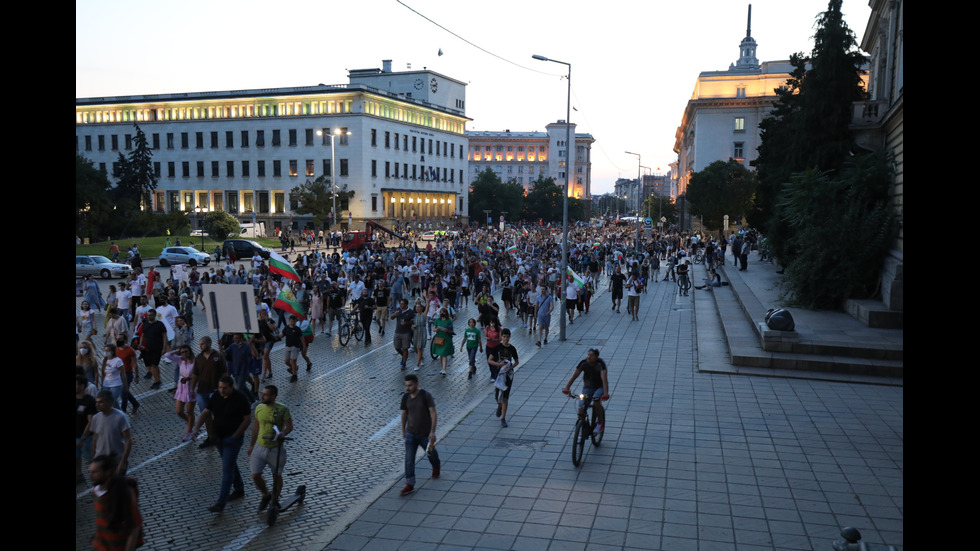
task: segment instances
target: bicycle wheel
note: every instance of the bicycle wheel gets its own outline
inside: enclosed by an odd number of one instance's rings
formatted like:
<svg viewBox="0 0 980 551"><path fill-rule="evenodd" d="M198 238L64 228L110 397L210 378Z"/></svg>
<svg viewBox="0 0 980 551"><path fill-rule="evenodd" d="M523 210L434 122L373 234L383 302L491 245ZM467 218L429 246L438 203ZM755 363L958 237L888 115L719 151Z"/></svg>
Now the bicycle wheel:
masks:
<svg viewBox="0 0 980 551"><path fill-rule="evenodd" d="M604 414L604 410L601 406L597 408L593 405L592 423L591 421L592 430L591 439L593 446L598 447L601 443L605 426Z"/></svg>
<svg viewBox="0 0 980 551"><path fill-rule="evenodd" d="M686 293L690 289L691 285L690 278L686 275L678 277L677 283L681 291Z"/></svg>
<svg viewBox="0 0 980 551"><path fill-rule="evenodd" d="M364 329L359 320L355 320L353 326L352 332L354 336L357 341L361 341L364 337Z"/></svg>
<svg viewBox="0 0 980 551"><path fill-rule="evenodd" d="M350 340L351 334L351 329L349 324L346 320L342 320L342 322L339 326L338 334L339 342L342 346L346 346Z"/></svg>
<svg viewBox="0 0 980 551"><path fill-rule="evenodd" d="M586 437L584 436L585 422L583 419L579 419L576 423L572 438L572 461L574 466L579 466L583 455Z"/></svg>
<svg viewBox="0 0 980 551"><path fill-rule="evenodd" d="M439 356L435 353L435 346L434 339L430 339L430 353L432 360L436 360Z"/></svg>

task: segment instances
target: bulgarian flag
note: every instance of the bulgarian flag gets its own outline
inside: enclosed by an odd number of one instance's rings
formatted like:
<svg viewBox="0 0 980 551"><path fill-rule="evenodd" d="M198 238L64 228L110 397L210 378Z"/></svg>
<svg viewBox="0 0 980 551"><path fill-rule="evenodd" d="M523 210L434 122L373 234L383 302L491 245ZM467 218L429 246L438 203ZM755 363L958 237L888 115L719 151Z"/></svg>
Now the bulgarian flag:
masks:
<svg viewBox="0 0 980 551"><path fill-rule="evenodd" d="M273 308L277 308L289 314L295 315L299 320L304 320L307 318L303 313L302 307L292 292L288 287L284 287L273 304Z"/></svg>
<svg viewBox="0 0 980 551"><path fill-rule="evenodd" d="M489 245L488 244L485 248L485 251L490 254L494 253L493 252L493 248Z"/></svg>
<svg viewBox="0 0 980 551"><path fill-rule="evenodd" d="M506 253L509 254L514 254L516 253L518 249L516 243L515 241L515 243L511 245L506 249Z"/></svg>
<svg viewBox="0 0 980 551"><path fill-rule="evenodd" d="M524 236L528 236L529 234L529 233L526 227L522 227L522 231Z"/></svg>
<svg viewBox="0 0 980 551"><path fill-rule="evenodd" d="M287 260L274 251L270 251L269 266L270 270L273 274L277 274L285 278L298 282L302 281L301 280L298 274L292 267Z"/></svg>
<svg viewBox="0 0 980 551"><path fill-rule="evenodd" d="M585 286L585 282L583 278L578 274L570 267L567 267L567 275L571 277L574 282L579 288L583 288Z"/></svg>

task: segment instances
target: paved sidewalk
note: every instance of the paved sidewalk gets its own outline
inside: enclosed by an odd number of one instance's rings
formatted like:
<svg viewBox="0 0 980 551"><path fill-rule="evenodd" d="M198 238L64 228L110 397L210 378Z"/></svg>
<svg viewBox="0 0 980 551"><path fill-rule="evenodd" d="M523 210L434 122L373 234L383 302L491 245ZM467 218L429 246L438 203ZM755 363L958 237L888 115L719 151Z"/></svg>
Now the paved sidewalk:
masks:
<svg viewBox="0 0 980 551"><path fill-rule="evenodd" d="M675 284L658 282L642 297L640 323L610 311L607 292L598 296L590 313L569 326L567 342L554 340L524 363L525 349L510 401L509 428L500 428L489 384L486 398L454 426L443 425L438 446L443 463L441 479L428 480L428 463L421 457L415 494L402 498L397 492L404 483L398 472L391 473L391 486L377 499L365 500L349 510L351 524L325 548L330 550L453 549L767 550L828 549L843 525L857 526L867 542L903 546L903 388L823 381L741 376L697 372L698 362L725 361L721 353L699 354L696 333L718 321L695 319L705 313L717 316L711 296L702 291L678 298ZM573 467L568 444L575 419L575 403L560 393L573 368L591 346L598 346L610 369L611 394L604 442L597 448L587 444L582 466Z"/></svg>

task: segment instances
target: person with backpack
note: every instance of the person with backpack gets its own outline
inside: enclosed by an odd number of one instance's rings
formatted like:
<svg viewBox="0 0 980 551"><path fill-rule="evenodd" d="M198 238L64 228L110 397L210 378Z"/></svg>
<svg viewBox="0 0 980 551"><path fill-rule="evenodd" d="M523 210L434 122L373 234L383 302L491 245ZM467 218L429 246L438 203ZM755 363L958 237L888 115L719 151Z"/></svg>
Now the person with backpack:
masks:
<svg viewBox="0 0 980 551"><path fill-rule="evenodd" d="M405 391L401 399L401 422L402 434L405 444L405 472L406 484L400 492L400 496L406 496L413 492L416 484L415 469L415 461L419 446L426 448L428 460L432 466L432 479L438 479L440 475L441 462L435 446L436 440L437 414L434 400L431 394L419 387L418 377L414 374L405 375Z"/></svg>

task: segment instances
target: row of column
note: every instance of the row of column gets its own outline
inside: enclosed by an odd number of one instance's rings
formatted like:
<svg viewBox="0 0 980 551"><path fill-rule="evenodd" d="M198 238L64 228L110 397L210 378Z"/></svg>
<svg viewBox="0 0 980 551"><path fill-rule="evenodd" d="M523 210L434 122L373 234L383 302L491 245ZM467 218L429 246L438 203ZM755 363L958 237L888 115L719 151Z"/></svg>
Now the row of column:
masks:
<svg viewBox="0 0 980 551"><path fill-rule="evenodd" d="M403 220L413 220L444 219L452 217L457 211L458 196L454 193L383 191L383 197L385 217Z"/></svg>

